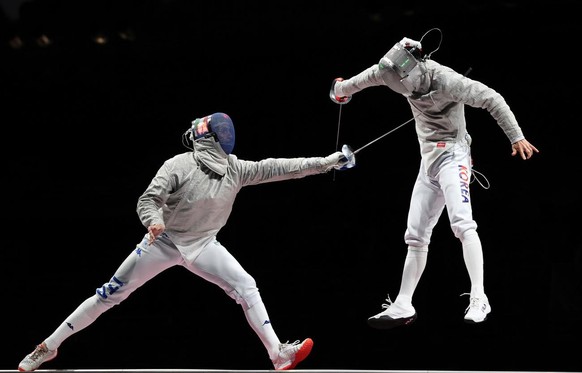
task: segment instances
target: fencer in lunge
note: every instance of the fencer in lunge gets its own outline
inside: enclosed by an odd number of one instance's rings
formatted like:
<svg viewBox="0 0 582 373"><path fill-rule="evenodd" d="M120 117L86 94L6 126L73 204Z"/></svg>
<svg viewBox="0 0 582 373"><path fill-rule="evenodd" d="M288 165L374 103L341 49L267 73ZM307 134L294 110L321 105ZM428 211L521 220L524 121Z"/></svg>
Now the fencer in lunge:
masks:
<svg viewBox="0 0 582 373"><path fill-rule="evenodd" d="M192 121L192 125L184 134L184 140L192 142L191 150L177 155L165 161L137 202L137 214L148 231L110 279L91 296L83 302L41 343L18 364L19 371L34 371L43 363L56 357L58 348L67 338L89 326L103 313L121 302L146 282L168 268L179 265L221 288L241 306L248 322L263 344L276 370L291 370L310 354L313 344L310 338L290 343L282 343L276 334L254 279L217 239L217 235L230 216L236 196L242 187L297 178L324 173L334 169L341 169L347 160L340 151L325 157L269 158L258 161L240 160L232 153L235 137L234 125L230 117L223 113L216 113Z"/></svg>
<svg viewBox="0 0 582 373"><path fill-rule="evenodd" d="M421 42L405 37L398 42L376 63L348 79L337 78L333 80L330 95L331 100L340 104L348 103L354 94L369 87L386 86L407 99L412 111L421 154L420 168L411 194L407 225L404 237L408 250L404 265L399 292L393 303L388 295L383 311L369 318L368 323L372 328L387 329L412 323L418 315L412 304L413 295L426 265L432 231L446 206L452 232L461 241L464 260L471 284L469 305L465 311L464 320L469 323L479 323L485 321L492 309L484 288L484 257L476 222L473 218L469 186L472 173L471 152L471 138L467 130L464 110L466 106L487 110L504 132L511 144L511 155L520 157L524 160L530 159L539 150L526 140L513 112L500 94L483 83L471 79L431 59L423 51Z"/></svg>

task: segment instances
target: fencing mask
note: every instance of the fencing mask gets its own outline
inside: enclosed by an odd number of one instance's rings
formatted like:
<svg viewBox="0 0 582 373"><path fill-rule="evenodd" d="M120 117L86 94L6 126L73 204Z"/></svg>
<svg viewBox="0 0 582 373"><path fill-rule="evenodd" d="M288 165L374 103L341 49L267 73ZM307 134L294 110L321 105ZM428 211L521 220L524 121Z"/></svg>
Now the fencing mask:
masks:
<svg viewBox="0 0 582 373"><path fill-rule="evenodd" d="M190 140L194 141L198 139L212 136L220 145L223 150L226 154L231 154L235 144L235 132L233 123L230 117L224 113L214 113L214 114L200 118L195 119L192 123L190 131Z"/></svg>
<svg viewBox="0 0 582 373"><path fill-rule="evenodd" d="M404 95L409 96L418 91L422 77L426 71L421 56L422 51L420 45L411 47L399 42L392 47L379 62L379 66L384 83L391 89L396 92Z"/></svg>

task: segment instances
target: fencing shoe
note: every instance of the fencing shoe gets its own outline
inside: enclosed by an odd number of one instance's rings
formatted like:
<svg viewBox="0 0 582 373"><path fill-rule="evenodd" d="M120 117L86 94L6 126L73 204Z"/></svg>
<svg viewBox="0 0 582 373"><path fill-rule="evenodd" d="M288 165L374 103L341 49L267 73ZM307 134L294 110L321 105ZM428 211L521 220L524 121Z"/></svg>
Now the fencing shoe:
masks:
<svg viewBox="0 0 582 373"><path fill-rule="evenodd" d="M297 364L304 360L310 353L312 349L313 345L312 339L308 338L301 342L301 344L298 340L290 344L288 343L284 343L280 344L279 349L279 353L277 357L273 362L275 370L290 370L295 368Z"/></svg>
<svg viewBox="0 0 582 373"><path fill-rule="evenodd" d="M36 346L35 350L26 356L19 364L18 369L21 372L28 372L36 370L42 363L49 361L53 359L57 356L57 349L53 350L49 350L44 342Z"/></svg>
<svg viewBox="0 0 582 373"><path fill-rule="evenodd" d="M469 305L465 311L464 321L467 323L479 323L484 321L487 319L487 315L491 312L491 308L488 299L484 294L480 296L471 296ZM465 293L464 295L470 295Z"/></svg>
<svg viewBox="0 0 582 373"><path fill-rule="evenodd" d="M389 302L381 305L385 310L369 318L367 322L369 326L378 329L390 329L402 325L408 325L415 321L417 317L417 314L414 308L411 304L403 305L397 303L393 303L388 295L386 301Z"/></svg>

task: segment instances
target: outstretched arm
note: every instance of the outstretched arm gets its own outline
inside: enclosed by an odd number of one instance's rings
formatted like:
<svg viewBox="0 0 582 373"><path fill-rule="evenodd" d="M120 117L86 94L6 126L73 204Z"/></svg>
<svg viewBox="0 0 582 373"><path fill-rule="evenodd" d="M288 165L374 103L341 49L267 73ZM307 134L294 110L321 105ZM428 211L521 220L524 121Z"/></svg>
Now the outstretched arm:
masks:
<svg viewBox="0 0 582 373"><path fill-rule="evenodd" d="M379 68L378 64L375 64L356 75L348 79L339 78L335 79L332 86L333 93L337 98L349 97L358 92L369 87L375 86L386 85L382 77L383 72Z"/></svg>
<svg viewBox="0 0 582 373"><path fill-rule="evenodd" d="M268 158L258 161L237 160L235 165L238 169L237 173L239 173L241 178L241 182L243 186L301 178L308 176L329 172L333 169L339 170L343 170L350 161L343 152L337 151L325 157L309 157L287 158Z"/></svg>

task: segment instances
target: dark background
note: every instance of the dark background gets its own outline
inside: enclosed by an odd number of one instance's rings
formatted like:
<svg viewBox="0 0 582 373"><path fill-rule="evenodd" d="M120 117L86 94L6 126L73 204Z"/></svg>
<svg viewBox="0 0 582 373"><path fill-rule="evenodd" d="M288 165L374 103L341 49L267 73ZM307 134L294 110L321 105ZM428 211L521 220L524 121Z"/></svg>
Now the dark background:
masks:
<svg viewBox="0 0 582 373"><path fill-rule="evenodd" d="M329 369L582 371L580 352L582 308L579 175L579 51L580 22L575 1L400 2L376 1L249 2L235 1L3 1L1 75L3 183L2 298L5 329L0 369L16 369L19 361L56 328L58 324L111 275L146 231L135 214L136 201L164 160L185 150L180 138L193 119L222 110L233 118L237 132L236 155L253 161L268 157L326 156L345 143L357 149L411 118L406 100L382 86L363 90L341 109L327 97L333 78L348 78L375 63L403 36L418 39L431 28L441 28L444 40L432 58L481 81L500 92L510 104L528 140L541 151L527 162L512 156L509 141L486 110L467 108L468 129L472 136L474 165L492 183L489 190L472 183L473 206L485 254L485 285L493 310L485 324L469 325L462 322L470 288L459 241L452 236L445 213L435 229L428 264L413 299L419 318L412 326L383 332L367 327L366 318L380 311L387 294L397 297L406 247L403 241L409 199L420 158L413 124L406 125L359 153L355 169L243 189L219 238L257 281L275 329L282 341L313 337L316 347L300 369ZM64 342L57 359L42 366L47 369L151 368L272 369L265 350L237 305L218 288L178 267L159 275L83 331ZM424 50L434 48L436 34L429 34ZM99 34L109 39L99 46L91 40ZM43 33L51 42L43 47L37 40Z"/></svg>

